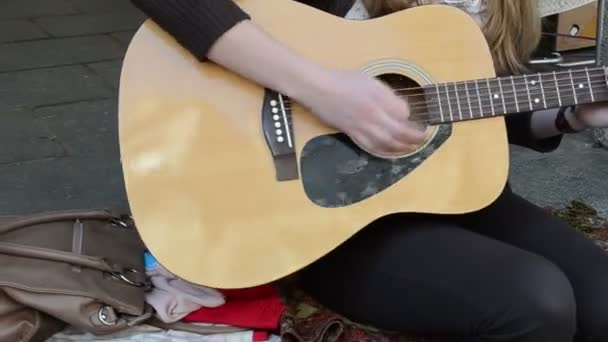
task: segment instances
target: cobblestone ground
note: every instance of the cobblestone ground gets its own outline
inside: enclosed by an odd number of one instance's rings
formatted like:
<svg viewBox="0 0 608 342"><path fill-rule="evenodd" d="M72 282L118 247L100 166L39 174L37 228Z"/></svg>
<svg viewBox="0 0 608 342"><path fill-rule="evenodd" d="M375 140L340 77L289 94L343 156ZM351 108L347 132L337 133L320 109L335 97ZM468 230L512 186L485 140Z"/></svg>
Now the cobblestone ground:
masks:
<svg viewBox="0 0 608 342"><path fill-rule="evenodd" d="M0 6L0 147L0 214L26 213L53 209L103 207L128 207L121 173L117 135L117 89L122 57L134 32L145 19L127 0L1 0ZM593 147L588 134L567 138L558 152L544 155L516 148L512 151L512 184L516 191L542 205L563 205L575 198L588 201L603 213L608 215L608 151Z"/></svg>

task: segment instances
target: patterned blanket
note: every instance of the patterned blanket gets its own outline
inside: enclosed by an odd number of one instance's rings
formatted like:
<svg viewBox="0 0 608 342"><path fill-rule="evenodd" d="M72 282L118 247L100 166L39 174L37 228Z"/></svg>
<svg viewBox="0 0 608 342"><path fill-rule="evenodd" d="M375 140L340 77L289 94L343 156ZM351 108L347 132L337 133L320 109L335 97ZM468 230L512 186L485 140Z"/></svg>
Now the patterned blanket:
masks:
<svg viewBox="0 0 608 342"><path fill-rule="evenodd" d="M399 335L377 330L372 327L359 325L327 309L291 285L283 285L284 297L287 308L281 320L280 333L282 341L293 342L437 342L447 342L456 341L456 338L447 336L433 336ZM580 201L573 201L568 207L556 210L549 208L547 210L565 221L594 240L608 252L608 222L598 216L594 209Z"/></svg>

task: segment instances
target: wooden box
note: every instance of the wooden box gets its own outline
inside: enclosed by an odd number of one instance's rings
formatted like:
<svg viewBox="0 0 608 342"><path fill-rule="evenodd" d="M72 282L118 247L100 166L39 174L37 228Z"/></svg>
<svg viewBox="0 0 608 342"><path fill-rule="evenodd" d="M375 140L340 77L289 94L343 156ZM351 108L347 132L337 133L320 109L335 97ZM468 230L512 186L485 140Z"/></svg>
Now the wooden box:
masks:
<svg viewBox="0 0 608 342"><path fill-rule="evenodd" d="M597 33L597 0L591 3L557 15L557 25L556 30L559 35L567 35L570 37L560 36L555 39L555 47L556 51L564 51L590 47L594 47L596 44L595 40ZM578 39L575 37L584 37L593 39Z"/></svg>

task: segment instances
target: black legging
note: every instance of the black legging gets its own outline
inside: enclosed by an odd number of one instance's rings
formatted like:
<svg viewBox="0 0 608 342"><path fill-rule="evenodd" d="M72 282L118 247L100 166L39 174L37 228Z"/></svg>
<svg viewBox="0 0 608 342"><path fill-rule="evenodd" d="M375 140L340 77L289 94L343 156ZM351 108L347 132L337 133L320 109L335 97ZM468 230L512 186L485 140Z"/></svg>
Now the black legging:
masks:
<svg viewBox="0 0 608 342"><path fill-rule="evenodd" d="M392 331L449 334L464 337L464 341L572 342L578 332L581 341L608 341L608 258L601 249L583 235L539 208L507 190L492 205L476 213L458 217L449 216L395 215L374 222L337 249L301 272L303 288L329 308L357 322Z"/></svg>

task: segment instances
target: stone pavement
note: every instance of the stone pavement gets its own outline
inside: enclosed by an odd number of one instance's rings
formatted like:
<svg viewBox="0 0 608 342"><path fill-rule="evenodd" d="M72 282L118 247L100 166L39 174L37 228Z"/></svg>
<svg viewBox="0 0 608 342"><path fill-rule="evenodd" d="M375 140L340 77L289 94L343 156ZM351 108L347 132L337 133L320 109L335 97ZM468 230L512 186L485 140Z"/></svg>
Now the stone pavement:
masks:
<svg viewBox="0 0 608 342"><path fill-rule="evenodd" d="M120 166L117 138L117 89L122 57L133 34L145 18L128 0L1 0L0 5L0 121L0 214L22 213L53 209L113 206L126 208L127 204Z"/></svg>
<svg viewBox="0 0 608 342"><path fill-rule="evenodd" d="M117 135L117 91L121 60L131 37L145 17L126 0L1 0L0 5L0 115L2 124L0 130L0 214L14 214L56 209L102 207L128 207L121 173ZM587 133L567 138L559 151L549 154L541 154L513 147L512 184L516 190L539 204L561 206L575 198L588 201L608 217L608 150L594 148Z"/></svg>

